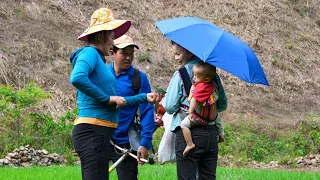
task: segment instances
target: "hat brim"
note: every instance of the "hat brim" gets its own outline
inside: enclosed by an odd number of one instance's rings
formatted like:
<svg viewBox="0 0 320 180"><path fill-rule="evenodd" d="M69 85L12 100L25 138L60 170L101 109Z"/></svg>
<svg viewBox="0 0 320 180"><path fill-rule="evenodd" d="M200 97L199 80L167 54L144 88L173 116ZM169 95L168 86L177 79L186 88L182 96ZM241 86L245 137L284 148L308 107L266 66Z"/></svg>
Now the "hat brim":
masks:
<svg viewBox="0 0 320 180"><path fill-rule="evenodd" d="M122 49L129 46L133 46L138 49L140 48L135 44L133 43L121 43L123 44L113 45L120 49Z"/></svg>
<svg viewBox="0 0 320 180"><path fill-rule="evenodd" d="M87 28L85 32L81 34L78 38L78 40L80 40L88 42L88 35L101 31L105 30L109 31L113 30L114 32L114 38L116 39L120 37L126 33L129 29L131 26L131 21L127 20L112 20L112 21L102 24L90 26L91 27Z"/></svg>

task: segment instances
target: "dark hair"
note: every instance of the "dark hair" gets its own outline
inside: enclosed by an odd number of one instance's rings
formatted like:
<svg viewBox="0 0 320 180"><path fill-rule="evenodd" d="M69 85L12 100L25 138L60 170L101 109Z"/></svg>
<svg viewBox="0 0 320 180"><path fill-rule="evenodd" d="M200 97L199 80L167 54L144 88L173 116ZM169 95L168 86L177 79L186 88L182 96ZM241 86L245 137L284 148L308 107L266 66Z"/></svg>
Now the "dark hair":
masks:
<svg viewBox="0 0 320 180"><path fill-rule="evenodd" d="M210 81L214 79L216 75L216 67L207 63L203 61L199 61L193 66L200 68L204 69L203 70L203 75L208 78L210 79Z"/></svg>
<svg viewBox="0 0 320 180"><path fill-rule="evenodd" d="M102 30L104 31L99 31L95 33L89 34L88 37L88 42L94 44L102 44L106 42L111 34L111 31L110 31ZM101 41L99 42L98 36L101 35L103 37L103 41L101 43Z"/></svg>
<svg viewBox="0 0 320 180"><path fill-rule="evenodd" d="M114 53L118 53L116 52L121 48L119 48L114 45L113 44L112 50Z"/></svg>
<svg viewBox="0 0 320 180"><path fill-rule="evenodd" d="M176 42L172 41L171 40L171 44L174 45L175 45L181 48L187 52L191 54L192 54L192 56L189 60L194 57L196 56L191 52L178 44Z"/></svg>

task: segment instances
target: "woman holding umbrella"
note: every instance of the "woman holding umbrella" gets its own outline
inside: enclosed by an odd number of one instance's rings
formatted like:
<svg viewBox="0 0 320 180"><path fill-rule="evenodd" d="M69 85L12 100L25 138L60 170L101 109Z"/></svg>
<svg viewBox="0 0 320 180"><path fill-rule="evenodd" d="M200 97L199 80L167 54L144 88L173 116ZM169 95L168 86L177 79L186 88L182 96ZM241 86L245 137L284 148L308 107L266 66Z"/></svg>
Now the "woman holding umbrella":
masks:
<svg viewBox="0 0 320 180"><path fill-rule="evenodd" d="M190 105L187 99L187 93L183 86L182 80L178 71L176 71L171 80L168 87L166 97L164 100L163 104L168 114L174 114L171 126L172 131L176 132L176 154L177 174L179 180L196 179L198 174L200 179L206 179L211 180L216 178L216 171L218 155L218 136L216 127L214 123L210 123L210 125L202 126L197 126L190 129L191 130L192 138L196 148L192 149L187 156L183 156L183 151L185 150L186 144L183 134L180 127L180 122L187 116L188 110L187 110ZM186 69L191 80L193 76L192 68L200 59L182 47L175 43L173 43L175 51L175 59L178 63L183 65ZM216 75L219 89L218 108L219 113L227 109L227 99L225 94L219 77Z"/></svg>
<svg viewBox="0 0 320 180"><path fill-rule="evenodd" d="M157 22L155 24L165 36L175 43L175 56L177 61L183 64L191 80L193 76L192 67L197 61L201 60L226 71L250 83L269 85L259 61L252 49L245 43L238 38L209 22L199 18L189 17L181 17ZM187 100L185 87L178 71L176 71L171 79L163 105L169 114L174 114L171 126L171 130L176 132L176 150L177 172L179 180L195 179L208 180L216 179L216 170L218 155L218 148L217 131L215 126L211 124L204 126L198 126L191 129L192 137L196 148L192 149L187 156L183 156L183 152L186 145L180 127L181 120L187 115L189 104ZM219 96L217 104L219 112L226 110L227 106L227 101L219 76L216 75L219 92Z"/></svg>

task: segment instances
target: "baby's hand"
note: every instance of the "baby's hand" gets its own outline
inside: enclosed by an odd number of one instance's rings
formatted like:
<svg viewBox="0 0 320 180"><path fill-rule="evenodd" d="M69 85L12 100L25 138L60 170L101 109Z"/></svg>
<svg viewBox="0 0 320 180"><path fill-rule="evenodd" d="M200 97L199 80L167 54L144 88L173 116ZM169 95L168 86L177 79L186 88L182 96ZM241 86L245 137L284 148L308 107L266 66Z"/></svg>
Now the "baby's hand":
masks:
<svg viewBox="0 0 320 180"><path fill-rule="evenodd" d="M125 101L124 97L118 96L110 96L110 99L108 104L114 104L118 105L116 107L117 109L125 105L126 105L126 101Z"/></svg>
<svg viewBox="0 0 320 180"><path fill-rule="evenodd" d="M219 136L219 143L225 142L224 141L224 136Z"/></svg>

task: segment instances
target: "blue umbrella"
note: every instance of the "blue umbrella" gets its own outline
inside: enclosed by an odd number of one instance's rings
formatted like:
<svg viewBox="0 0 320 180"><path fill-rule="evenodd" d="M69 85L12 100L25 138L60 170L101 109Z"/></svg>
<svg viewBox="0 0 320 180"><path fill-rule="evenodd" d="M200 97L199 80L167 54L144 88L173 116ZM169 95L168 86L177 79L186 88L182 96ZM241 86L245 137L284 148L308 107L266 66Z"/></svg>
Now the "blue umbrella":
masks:
<svg viewBox="0 0 320 180"><path fill-rule="evenodd" d="M180 17L156 22L155 25L159 28L163 35L186 49L204 61L228 72L250 83L269 85L268 81L257 57L251 48L237 37L216 26L209 22L199 18L191 17Z"/></svg>

